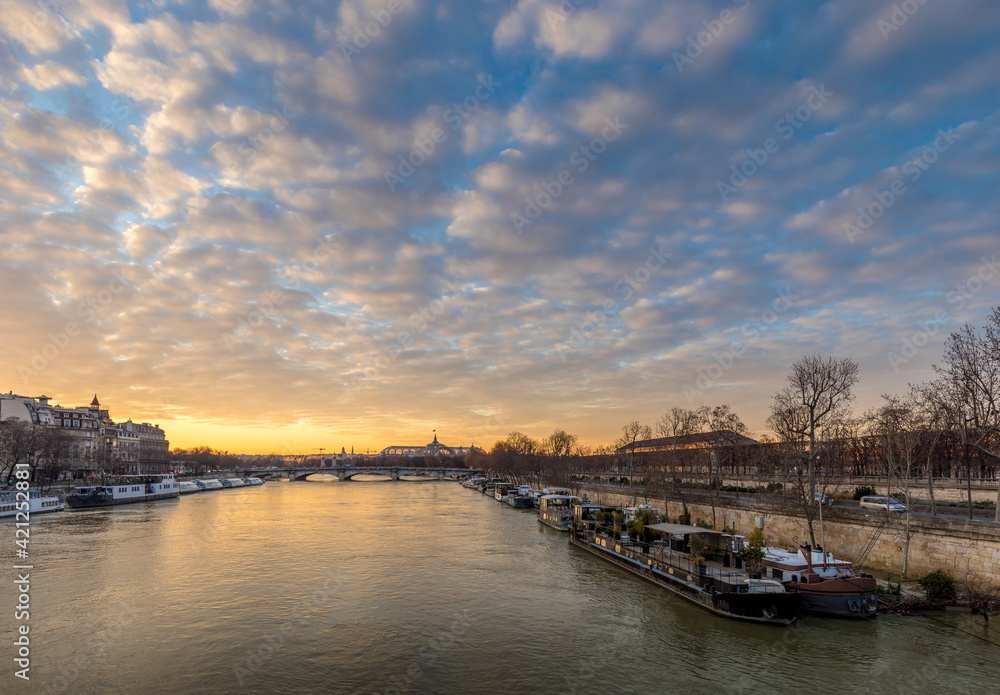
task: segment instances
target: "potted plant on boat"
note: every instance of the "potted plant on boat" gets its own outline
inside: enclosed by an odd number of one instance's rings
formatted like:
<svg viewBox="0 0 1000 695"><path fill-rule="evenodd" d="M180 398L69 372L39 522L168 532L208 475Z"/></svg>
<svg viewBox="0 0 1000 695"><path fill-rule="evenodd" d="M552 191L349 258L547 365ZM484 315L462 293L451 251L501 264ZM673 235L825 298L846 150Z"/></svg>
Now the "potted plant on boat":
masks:
<svg viewBox="0 0 1000 695"><path fill-rule="evenodd" d="M615 540L620 539L622 526L625 520L624 512L617 510L612 514L613 528L612 535Z"/></svg>
<svg viewBox="0 0 1000 695"><path fill-rule="evenodd" d="M756 527L747 540L746 544L737 552L737 556L745 563L748 573L751 578L760 578L765 555L762 529Z"/></svg>
<svg viewBox="0 0 1000 695"><path fill-rule="evenodd" d="M689 560L697 567L700 574L705 573L705 557L704 557L705 543L700 534L690 534L688 543L690 551Z"/></svg>
<svg viewBox="0 0 1000 695"><path fill-rule="evenodd" d="M648 554L651 542L654 540L654 533L647 526L654 524L654 518L652 513L648 511L642 511L637 514L634 522L636 531L635 536L639 541L642 552Z"/></svg>

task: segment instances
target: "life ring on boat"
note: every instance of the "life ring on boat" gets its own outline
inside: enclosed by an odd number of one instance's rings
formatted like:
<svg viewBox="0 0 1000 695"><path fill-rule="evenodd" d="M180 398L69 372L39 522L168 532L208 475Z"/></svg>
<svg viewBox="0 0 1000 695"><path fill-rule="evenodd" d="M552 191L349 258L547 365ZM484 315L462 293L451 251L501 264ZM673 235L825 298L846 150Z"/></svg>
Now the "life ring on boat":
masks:
<svg viewBox="0 0 1000 695"><path fill-rule="evenodd" d="M847 608L852 612L859 612L861 607L858 599L852 597L847 600Z"/></svg>

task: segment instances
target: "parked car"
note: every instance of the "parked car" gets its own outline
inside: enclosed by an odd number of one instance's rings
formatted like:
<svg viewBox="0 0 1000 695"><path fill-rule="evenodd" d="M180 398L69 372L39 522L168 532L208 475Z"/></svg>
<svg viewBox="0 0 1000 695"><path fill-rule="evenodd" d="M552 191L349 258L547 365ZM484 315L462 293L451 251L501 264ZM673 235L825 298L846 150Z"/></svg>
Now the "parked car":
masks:
<svg viewBox="0 0 1000 695"><path fill-rule="evenodd" d="M897 500L891 497L879 496L865 496L860 499L859 505L863 508L877 509L884 510L891 512L906 512L906 506Z"/></svg>
<svg viewBox="0 0 1000 695"><path fill-rule="evenodd" d="M815 492L813 497L814 501L822 505L829 506L833 506L833 499L828 495L819 492Z"/></svg>

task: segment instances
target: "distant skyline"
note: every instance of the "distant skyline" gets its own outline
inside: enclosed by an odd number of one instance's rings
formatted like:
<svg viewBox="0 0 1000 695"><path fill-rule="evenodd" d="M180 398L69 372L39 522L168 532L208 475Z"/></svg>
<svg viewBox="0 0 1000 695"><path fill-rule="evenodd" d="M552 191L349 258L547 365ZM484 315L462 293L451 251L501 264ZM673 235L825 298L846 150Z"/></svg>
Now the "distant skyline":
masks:
<svg viewBox="0 0 1000 695"><path fill-rule="evenodd" d="M427 443L436 429L443 443L488 446L514 429L539 438L563 428L591 447L611 443L632 419L651 425L670 407L727 404L759 435L792 361L811 352L851 358L861 364L856 413L931 376L946 336L967 321L979 326L999 299L1000 5L986 0L943 3L855 0L803 4L763 0L516 0L479 2L387 0L293 3L270 0L32 2L0 0L0 161L6 171L0 179L0 390L85 406L96 391L114 418L158 423L176 448L206 445L235 452L289 453Z"/></svg>

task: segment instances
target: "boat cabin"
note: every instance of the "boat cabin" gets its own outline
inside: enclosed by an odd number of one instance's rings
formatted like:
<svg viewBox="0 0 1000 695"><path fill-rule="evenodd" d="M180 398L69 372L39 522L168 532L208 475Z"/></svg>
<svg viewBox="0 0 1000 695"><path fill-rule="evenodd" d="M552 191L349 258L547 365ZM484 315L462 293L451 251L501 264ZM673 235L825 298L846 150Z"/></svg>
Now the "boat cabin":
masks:
<svg viewBox="0 0 1000 695"><path fill-rule="evenodd" d="M573 508L573 524L591 527L598 521L596 517L598 513L613 513L619 510L615 506L593 504L582 502L571 505Z"/></svg>

